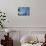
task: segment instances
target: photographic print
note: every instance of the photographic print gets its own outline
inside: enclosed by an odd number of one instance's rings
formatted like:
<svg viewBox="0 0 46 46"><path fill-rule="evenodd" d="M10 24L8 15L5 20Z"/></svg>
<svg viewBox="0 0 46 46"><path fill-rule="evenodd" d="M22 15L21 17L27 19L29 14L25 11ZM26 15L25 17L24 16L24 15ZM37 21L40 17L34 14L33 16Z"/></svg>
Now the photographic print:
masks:
<svg viewBox="0 0 46 46"><path fill-rule="evenodd" d="M18 16L30 16L30 7L19 7L18 10Z"/></svg>

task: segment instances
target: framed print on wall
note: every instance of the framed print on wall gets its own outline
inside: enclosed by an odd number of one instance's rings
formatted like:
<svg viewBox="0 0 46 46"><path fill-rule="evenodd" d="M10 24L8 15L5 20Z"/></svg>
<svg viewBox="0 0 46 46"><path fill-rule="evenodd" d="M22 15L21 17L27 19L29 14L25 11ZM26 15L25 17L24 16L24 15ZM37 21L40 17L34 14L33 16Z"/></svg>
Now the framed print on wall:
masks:
<svg viewBox="0 0 46 46"><path fill-rule="evenodd" d="M30 27L31 26L31 22L32 10L32 0L19 0L17 5L16 10L17 11L16 14L17 12L16 17L16 26L19 27Z"/></svg>

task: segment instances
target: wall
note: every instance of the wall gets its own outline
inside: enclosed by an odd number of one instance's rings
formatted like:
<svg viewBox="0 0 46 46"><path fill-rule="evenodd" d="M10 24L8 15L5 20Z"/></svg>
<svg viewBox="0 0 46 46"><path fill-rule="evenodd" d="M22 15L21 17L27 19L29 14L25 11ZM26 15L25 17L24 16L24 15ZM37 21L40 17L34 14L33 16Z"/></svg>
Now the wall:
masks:
<svg viewBox="0 0 46 46"><path fill-rule="evenodd" d="M19 16L17 15L17 11L18 7L23 6L27 6L31 7L31 2L30 4L31 1L29 0L0 0L0 8L1 10L6 12L7 17L8 21L6 25L8 27L46 27L46 7L45 3L46 5L46 0L42 1L44 0L32 0L32 11L32 16L26 16L28 17L23 16Z"/></svg>

